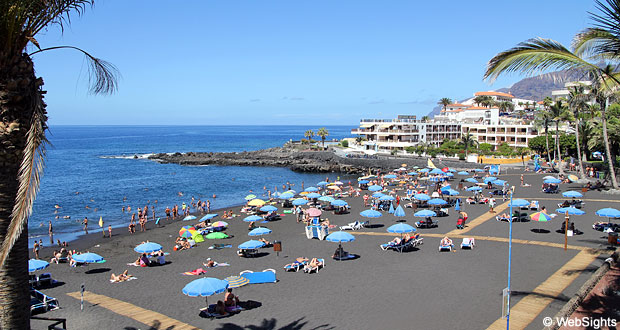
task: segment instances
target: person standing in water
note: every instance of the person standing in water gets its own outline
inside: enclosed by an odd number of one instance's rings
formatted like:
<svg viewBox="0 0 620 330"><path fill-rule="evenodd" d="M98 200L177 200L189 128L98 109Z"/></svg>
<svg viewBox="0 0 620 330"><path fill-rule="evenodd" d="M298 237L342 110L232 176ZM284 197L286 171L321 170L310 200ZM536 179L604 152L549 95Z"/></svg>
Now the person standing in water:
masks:
<svg viewBox="0 0 620 330"><path fill-rule="evenodd" d="M83 228L86 234L88 234L88 219L89 218L85 217L82 223L84 226Z"/></svg>

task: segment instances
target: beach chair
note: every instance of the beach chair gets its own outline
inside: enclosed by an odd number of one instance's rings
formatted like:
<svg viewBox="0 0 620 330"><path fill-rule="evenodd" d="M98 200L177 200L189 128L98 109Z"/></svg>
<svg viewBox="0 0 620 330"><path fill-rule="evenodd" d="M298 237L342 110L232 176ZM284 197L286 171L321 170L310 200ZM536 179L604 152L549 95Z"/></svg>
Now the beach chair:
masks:
<svg viewBox="0 0 620 330"><path fill-rule="evenodd" d="M531 202L529 206L530 210L538 210L539 208L539 201L535 200L531 201Z"/></svg>
<svg viewBox="0 0 620 330"><path fill-rule="evenodd" d="M295 260L295 261L284 266L285 271L292 271L297 272L306 265L308 261L306 260L301 261L297 260Z"/></svg>
<svg viewBox="0 0 620 330"><path fill-rule="evenodd" d="M52 273L43 273L37 277L37 285L40 286L47 287L52 285L53 281L51 274Z"/></svg>
<svg viewBox="0 0 620 330"><path fill-rule="evenodd" d="M243 257L247 257L245 258L251 257L255 257L258 252L258 250L256 249L241 249L237 251L238 256Z"/></svg>
<svg viewBox="0 0 620 330"><path fill-rule="evenodd" d="M453 250L454 246L451 241L449 243L445 243L441 242L439 246L439 252L443 252L446 251L450 252Z"/></svg>
<svg viewBox="0 0 620 330"><path fill-rule="evenodd" d="M304 268L304 272L309 274L313 272L318 273L319 270L325 267L325 259L321 258L317 258L317 260L319 263L319 265L313 267L308 263Z"/></svg>
<svg viewBox="0 0 620 330"><path fill-rule="evenodd" d="M327 235L329 234L329 230L326 226L318 225L310 225L305 228L307 238L309 239L316 238L320 240L324 240Z"/></svg>
<svg viewBox="0 0 620 330"><path fill-rule="evenodd" d="M57 299L46 295L39 291L34 289L30 289L31 297L31 304L30 302L31 310L31 315L33 314L45 312L56 309L60 308Z"/></svg>
<svg viewBox="0 0 620 330"><path fill-rule="evenodd" d="M473 249L475 245L475 239L473 238L463 238L461 245L460 244L461 249Z"/></svg>
<svg viewBox="0 0 620 330"><path fill-rule="evenodd" d="M241 271L239 275L246 278L250 281L249 284L275 283L277 282L276 273L275 269L266 269L261 272L255 272L248 270Z"/></svg>
<svg viewBox="0 0 620 330"><path fill-rule="evenodd" d="M415 226L419 228L431 228L438 227L438 221L430 219L431 220L426 220L426 219L423 221L419 221L415 222Z"/></svg>
<svg viewBox="0 0 620 330"><path fill-rule="evenodd" d="M358 221L354 221L356 222L349 223L349 224L344 226L340 226L340 230L358 230L363 228L363 226L362 222Z"/></svg>

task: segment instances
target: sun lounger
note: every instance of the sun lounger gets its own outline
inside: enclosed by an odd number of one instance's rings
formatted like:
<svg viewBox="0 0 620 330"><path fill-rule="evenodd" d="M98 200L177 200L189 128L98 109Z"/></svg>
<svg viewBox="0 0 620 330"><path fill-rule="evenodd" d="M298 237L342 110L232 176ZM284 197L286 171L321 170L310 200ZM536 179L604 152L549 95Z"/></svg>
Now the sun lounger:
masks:
<svg viewBox="0 0 620 330"><path fill-rule="evenodd" d="M326 226L318 225L311 225L305 227L306 235L308 239L317 238L320 240L324 240L327 235L329 234L329 230Z"/></svg>
<svg viewBox="0 0 620 330"><path fill-rule="evenodd" d="M315 272L316 273L325 266L325 260L322 258L317 258L317 260L319 263L319 265L317 266L310 266L310 264L305 265L304 270L304 272L309 273Z"/></svg>
<svg viewBox="0 0 620 330"><path fill-rule="evenodd" d="M349 223L349 224L344 226L340 226L340 230L358 230L363 228L367 222L366 222L354 221L356 222Z"/></svg>
<svg viewBox="0 0 620 330"><path fill-rule="evenodd" d="M277 283L276 272L274 269L266 269L261 272L254 272L247 270L240 272L240 276L247 278L250 281L249 284L273 283Z"/></svg>
<svg viewBox="0 0 620 330"><path fill-rule="evenodd" d="M463 240L460 246L461 246L461 249L473 249L475 245L475 239L473 238L463 238Z"/></svg>
<svg viewBox="0 0 620 330"><path fill-rule="evenodd" d="M453 250L454 246L454 245L450 243L451 244L446 244L440 243L439 250L439 252L447 251L449 252Z"/></svg>
<svg viewBox="0 0 620 330"><path fill-rule="evenodd" d="M297 272L298 271L306 265L308 261L307 260L301 261L295 260L297 261L295 261L284 266L285 271L293 271Z"/></svg>
<svg viewBox="0 0 620 330"><path fill-rule="evenodd" d="M34 289L30 290L31 296L31 300L30 304L31 308L31 314L50 311L50 310L54 310L60 308L57 299L46 295L39 291Z"/></svg>
<svg viewBox="0 0 620 330"><path fill-rule="evenodd" d="M241 257L255 257L258 252L258 250L256 249L241 249L237 251L237 254Z"/></svg>
<svg viewBox="0 0 620 330"><path fill-rule="evenodd" d="M438 221L430 219L432 220L428 221L430 220L419 221L415 222L416 227L421 228L431 228L438 227Z"/></svg>
<svg viewBox="0 0 620 330"><path fill-rule="evenodd" d="M531 201L531 202L529 206L530 210L538 210L539 208L539 201L535 200Z"/></svg>
<svg viewBox="0 0 620 330"><path fill-rule="evenodd" d="M230 244L213 244L207 249L214 249L218 250L226 248L232 248L232 245Z"/></svg>

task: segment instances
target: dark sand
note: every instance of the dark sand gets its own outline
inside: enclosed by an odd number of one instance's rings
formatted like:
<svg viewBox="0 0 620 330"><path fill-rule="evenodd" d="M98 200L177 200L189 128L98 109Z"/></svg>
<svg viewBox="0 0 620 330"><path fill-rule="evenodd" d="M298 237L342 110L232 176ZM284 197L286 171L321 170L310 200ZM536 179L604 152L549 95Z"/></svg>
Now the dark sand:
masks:
<svg viewBox="0 0 620 330"><path fill-rule="evenodd" d="M245 214L227 221L230 225L227 233L235 236L229 240L206 241L187 251L171 251L179 229L190 222L162 222L165 226L156 230L150 221L147 232L128 236L126 229L115 229L113 239L101 238L101 231L71 243L70 248L95 252L105 257L107 263L71 268L66 264L53 264L44 272L51 272L59 285L41 291L59 299L62 308L41 316L67 318L69 329L159 329L156 320L146 325L87 302L81 312L79 301L64 294L79 291L82 282L88 291L109 296L160 313L202 329L443 329L484 329L501 316L501 292L507 285L508 243L478 240L474 251L457 250L453 253L438 253L439 237L426 237L418 250L402 253L382 250L377 246L390 240L393 236L356 235L356 241L343 244L346 251L359 255L359 259L339 262L330 258L338 244L305 237L303 226L295 221L295 216L288 214L278 221L263 225L274 231L266 239L282 241L283 249L279 256L270 248L262 249L263 256L251 259L236 256L236 246L249 239ZM259 271L269 268L276 269L279 282L272 284L248 285L235 290L242 300L257 300L263 306L221 319L213 320L199 317L199 309L205 305L205 299L182 295L181 288L200 276L184 276L179 274L201 267L208 256L219 262L228 262L232 266L209 269L206 276L222 279L245 270ZM513 244L512 278L513 306L574 256L577 251L535 245ZM604 220L593 213L601 207L618 207L616 203L587 201L591 199L617 200L614 196L588 191L584 209L588 215L574 217L576 225L585 234L569 238L569 244L603 249L607 245L603 233L591 229L592 222ZM543 175L526 175L530 187L519 187L519 173L513 168L508 174L499 176L517 186L514 198L537 199L552 212L563 198L561 194L551 195L539 192ZM527 222L514 224L513 238L560 243L564 243L564 235L554 232L559 229L562 216L547 223ZM146 239L163 245L170 263L160 267L145 268L125 266L139 257L132 248ZM531 323L528 329L541 329L544 316L553 316L578 289L608 255L603 255L587 269ZM281 268L299 256L327 258L327 266L316 274L287 273ZM508 237L508 224L492 219L471 230L470 235ZM358 214L364 209L361 198L348 198L352 213L345 215L324 214L333 224L342 225L362 218ZM419 230L423 237L425 233L445 233L455 229L456 213L452 208L449 217L438 218L440 228ZM397 218L385 212L383 217L370 220L375 226L360 231L383 233ZM126 269L139 279L123 283L109 283L110 273L118 274ZM465 205L471 221L489 210L488 205ZM233 249L215 250L206 249L213 243L233 244ZM408 224L415 223L411 209L406 209ZM577 185L561 184L562 191L576 189ZM42 322L33 321L33 329L46 328ZM208 298L211 303L224 298L221 294ZM545 234L531 232L536 228L551 230ZM47 260L51 253L49 248L41 253ZM472 194L464 191L461 197Z"/></svg>

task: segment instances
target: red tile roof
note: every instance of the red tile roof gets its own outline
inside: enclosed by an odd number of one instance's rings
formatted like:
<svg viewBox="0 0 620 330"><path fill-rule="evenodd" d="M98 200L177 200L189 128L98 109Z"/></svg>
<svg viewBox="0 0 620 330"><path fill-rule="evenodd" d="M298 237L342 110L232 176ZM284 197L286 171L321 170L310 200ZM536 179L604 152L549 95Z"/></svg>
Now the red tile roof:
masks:
<svg viewBox="0 0 620 330"><path fill-rule="evenodd" d="M510 98L514 98L514 96L510 94L506 93L492 91L488 91L486 92L477 92L473 95L476 96L501 96Z"/></svg>

